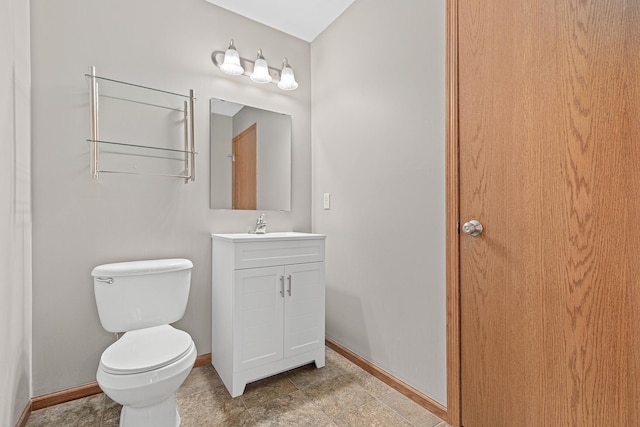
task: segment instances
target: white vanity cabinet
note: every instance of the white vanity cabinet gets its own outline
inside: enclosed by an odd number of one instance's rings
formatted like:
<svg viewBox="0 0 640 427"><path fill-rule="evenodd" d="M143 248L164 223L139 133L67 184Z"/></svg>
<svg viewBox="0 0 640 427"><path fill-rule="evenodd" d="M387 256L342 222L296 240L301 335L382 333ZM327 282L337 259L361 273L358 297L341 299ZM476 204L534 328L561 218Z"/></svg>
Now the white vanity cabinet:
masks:
<svg viewBox="0 0 640 427"><path fill-rule="evenodd" d="M312 362L319 368L325 365L325 301L324 234L290 233L249 234L212 234L212 363L233 398L241 395L247 383Z"/></svg>

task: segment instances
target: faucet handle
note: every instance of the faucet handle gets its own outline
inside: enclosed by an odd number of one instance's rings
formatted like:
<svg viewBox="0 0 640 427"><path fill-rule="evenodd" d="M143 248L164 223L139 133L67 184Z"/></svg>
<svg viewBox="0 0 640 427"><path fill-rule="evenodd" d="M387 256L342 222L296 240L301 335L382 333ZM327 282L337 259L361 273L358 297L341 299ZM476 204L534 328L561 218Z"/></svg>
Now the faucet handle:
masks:
<svg viewBox="0 0 640 427"><path fill-rule="evenodd" d="M266 228L267 224L265 220L265 214L263 213L258 217L256 225L254 232L256 234L266 234Z"/></svg>

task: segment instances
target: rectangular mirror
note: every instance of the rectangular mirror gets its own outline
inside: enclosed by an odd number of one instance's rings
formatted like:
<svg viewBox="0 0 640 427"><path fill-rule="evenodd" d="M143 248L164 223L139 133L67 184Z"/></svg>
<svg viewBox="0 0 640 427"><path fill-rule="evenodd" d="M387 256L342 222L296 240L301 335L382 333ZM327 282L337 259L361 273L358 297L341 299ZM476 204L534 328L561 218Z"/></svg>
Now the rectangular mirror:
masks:
<svg viewBox="0 0 640 427"><path fill-rule="evenodd" d="M210 101L210 139L211 167L210 176L211 182L210 209L218 209L291 211L291 116L218 99L213 97Z"/></svg>

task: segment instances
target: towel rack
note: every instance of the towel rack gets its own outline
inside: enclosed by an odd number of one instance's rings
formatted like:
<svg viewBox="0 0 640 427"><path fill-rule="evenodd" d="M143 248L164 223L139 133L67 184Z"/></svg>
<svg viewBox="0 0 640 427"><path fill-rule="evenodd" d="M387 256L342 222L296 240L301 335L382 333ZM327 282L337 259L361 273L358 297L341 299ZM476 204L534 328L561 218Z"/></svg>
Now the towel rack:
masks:
<svg viewBox="0 0 640 427"><path fill-rule="evenodd" d="M97 76L94 66L89 66L89 73L85 75L89 88L90 128L90 138L86 140L90 145L90 173L93 179L98 179L101 173L110 173L144 175L154 175L181 178L187 182L195 180L195 158L194 125L194 91L190 89L188 95L181 94ZM99 130L99 101L101 97L130 102L154 108L162 108L182 113L182 120L184 128L183 135L184 140L181 148L157 146L126 141L105 140L100 138ZM174 162L178 162L183 169L176 173L150 173L133 170L118 170L111 168L102 168L100 158L102 153L108 146L111 154L133 157L170 160Z"/></svg>

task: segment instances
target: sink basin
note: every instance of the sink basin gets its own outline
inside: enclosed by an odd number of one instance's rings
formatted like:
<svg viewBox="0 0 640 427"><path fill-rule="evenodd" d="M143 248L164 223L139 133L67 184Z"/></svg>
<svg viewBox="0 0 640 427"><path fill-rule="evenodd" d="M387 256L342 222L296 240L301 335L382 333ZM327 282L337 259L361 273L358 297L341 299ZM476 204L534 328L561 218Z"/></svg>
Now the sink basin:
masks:
<svg viewBox="0 0 640 427"><path fill-rule="evenodd" d="M264 234L240 233L218 234L212 234L213 239L214 238L232 241L270 240L287 240L310 239L323 239L327 236L323 234L296 232L272 232Z"/></svg>

